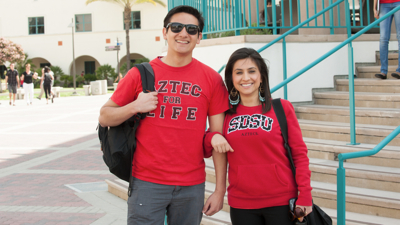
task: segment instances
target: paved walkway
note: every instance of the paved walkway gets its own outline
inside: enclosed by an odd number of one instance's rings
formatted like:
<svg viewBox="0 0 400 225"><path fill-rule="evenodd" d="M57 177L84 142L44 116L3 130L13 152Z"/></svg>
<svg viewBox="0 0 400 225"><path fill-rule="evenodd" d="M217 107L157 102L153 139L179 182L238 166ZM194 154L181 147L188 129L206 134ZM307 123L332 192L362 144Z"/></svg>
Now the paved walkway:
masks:
<svg viewBox="0 0 400 225"><path fill-rule="evenodd" d="M35 99L32 106L27 106L24 100L16 100L16 106L9 106L7 101L0 101L0 224L4 225L31 224L39 225L46 224L83 224L126 224L126 202L107 192L107 186L104 179L115 179L103 162L96 131L99 112L100 107L106 102L110 95L98 96L56 98L54 104L45 105L47 101Z"/></svg>

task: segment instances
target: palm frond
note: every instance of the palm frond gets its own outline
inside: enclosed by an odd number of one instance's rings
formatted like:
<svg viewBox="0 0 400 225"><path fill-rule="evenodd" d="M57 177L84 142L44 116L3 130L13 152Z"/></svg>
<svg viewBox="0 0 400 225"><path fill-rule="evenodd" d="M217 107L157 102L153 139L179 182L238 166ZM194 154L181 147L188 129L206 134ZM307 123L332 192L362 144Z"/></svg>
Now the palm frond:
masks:
<svg viewBox="0 0 400 225"><path fill-rule="evenodd" d="M136 0L135 4L147 3L151 3L156 6L157 3L163 6L164 7L166 7L165 3L161 0Z"/></svg>
<svg viewBox="0 0 400 225"><path fill-rule="evenodd" d="M98 2L102 1L104 2L115 3L120 5L125 6L127 2L131 1L129 0L86 0L86 5L87 5L93 2Z"/></svg>

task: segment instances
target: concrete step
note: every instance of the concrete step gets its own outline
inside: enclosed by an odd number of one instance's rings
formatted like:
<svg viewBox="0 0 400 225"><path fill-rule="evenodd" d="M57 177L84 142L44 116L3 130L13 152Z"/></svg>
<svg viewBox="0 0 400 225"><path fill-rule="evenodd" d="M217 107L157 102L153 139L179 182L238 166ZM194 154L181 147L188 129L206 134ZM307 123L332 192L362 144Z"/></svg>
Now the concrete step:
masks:
<svg viewBox="0 0 400 225"><path fill-rule="evenodd" d="M400 109L400 93L377 93L359 92L355 92L355 106L358 107L383 108L391 108ZM330 92L314 92L313 96L315 104L322 105L349 106L349 93L340 91L332 91Z"/></svg>
<svg viewBox="0 0 400 225"><path fill-rule="evenodd" d="M300 105L294 107L298 119L317 120L322 121L326 121L348 123L350 122L349 110L349 106L340 106L318 105ZM400 124L400 110L392 108L374 108L356 107L355 112L356 119L356 123L366 124L387 125Z"/></svg>
<svg viewBox="0 0 400 225"><path fill-rule="evenodd" d="M344 141L348 143L350 142L350 124L346 123L332 122L323 121L307 120L299 119L299 123L302 131L303 137L320 139L327 140L331 140ZM397 126L378 125L364 124L356 124L356 140L358 143L375 144L379 143L393 131ZM396 136L389 144L391 146L400 146L400 136Z"/></svg>
<svg viewBox="0 0 400 225"><path fill-rule="evenodd" d="M373 149L376 145L371 144L349 145L348 146L348 142L331 140L316 139L310 138L303 138L306 144L308 149L308 158L324 159L328 160L337 161L338 154L342 153L351 152L357 152L362 151L369 150ZM387 167L400 168L400 147L396 146L385 146L381 151L376 154L372 156L352 159L348 159L347 162L351 163L355 163L368 165L381 166Z"/></svg>
<svg viewBox="0 0 400 225"><path fill-rule="evenodd" d="M367 92L388 93L400 93L400 81L399 79L379 80L371 78L356 78L358 79L354 79L354 91L357 92ZM339 91L348 92L349 80L347 79L337 79L336 82L336 90Z"/></svg>
<svg viewBox="0 0 400 225"><path fill-rule="evenodd" d="M373 78L377 80L382 80L380 79L375 77L375 74L380 73L380 66L358 66L360 67L356 67L356 69L355 73L357 76L357 78ZM392 78L391 73L396 72L397 66L393 65L389 65L388 68L388 74L387 79L397 79L393 77Z"/></svg>
<svg viewBox="0 0 400 225"><path fill-rule="evenodd" d="M383 191L396 192L400 192L400 168L387 167L367 165L352 163L344 163L346 171L346 185L356 187L379 190ZM310 169L312 172L311 178L313 182L314 181L336 184L337 178L336 174L338 166L338 161L310 158Z"/></svg>
<svg viewBox="0 0 400 225"><path fill-rule="evenodd" d="M346 211L376 216L396 219L400 221L400 193L394 192L382 191L350 186L346 186ZM328 208L337 209L337 197L336 184L332 184L312 181L311 186L313 187L312 196L315 204Z"/></svg>
<svg viewBox="0 0 400 225"><path fill-rule="evenodd" d="M398 52L396 52L390 51L388 54L388 65L398 65ZM380 58L380 53L378 50L375 54L376 58L376 61L377 65L381 65Z"/></svg>

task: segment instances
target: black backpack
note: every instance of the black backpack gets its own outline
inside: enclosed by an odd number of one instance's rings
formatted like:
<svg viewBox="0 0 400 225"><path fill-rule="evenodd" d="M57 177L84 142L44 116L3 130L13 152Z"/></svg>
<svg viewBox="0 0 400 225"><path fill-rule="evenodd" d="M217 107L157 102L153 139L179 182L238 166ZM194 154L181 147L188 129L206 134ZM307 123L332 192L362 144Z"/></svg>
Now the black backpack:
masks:
<svg viewBox="0 0 400 225"><path fill-rule="evenodd" d="M45 73L44 76L44 84L48 85L51 84L51 75L49 73Z"/></svg>
<svg viewBox="0 0 400 225"><path fill-rule="evenodd" d="M132 116L131 118L119 125L114 127L102 127L99 123L98 128L98 134L103 154L103 159L105 163L109 168L110 172L121 179L129 182L128 194L130 197L131 189L131 182L130 182L132 171L133 155L136 148L136 142L135 133L141 119L145 119L146 115L142 113ZM139 69L141 77L143 90L144 93L148 93L154 91L154 73L149 63L136 64L135 66Z"/></svg>

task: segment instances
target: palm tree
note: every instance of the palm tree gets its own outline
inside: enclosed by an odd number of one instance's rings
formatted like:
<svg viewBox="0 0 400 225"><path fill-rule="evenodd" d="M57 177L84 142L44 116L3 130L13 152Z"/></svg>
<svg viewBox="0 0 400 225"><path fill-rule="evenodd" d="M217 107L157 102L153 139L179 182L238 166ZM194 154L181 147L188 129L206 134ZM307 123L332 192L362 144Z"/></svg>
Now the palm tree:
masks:
<svg viewBox="0 0 400 225"><path fill-rule="evenodd" d="M129 33L131 17L131 11L134 4L147 3L151 3L155 5L155 7L157 3L163 6L164 7L166 6L164 2L161 0L86 0L86 5L87 5L93 2L103 1L118 4L124 7L124 19L126 38L126 45L127 55L126 59L127 67L127 71L129 71L130 67L130 50Z"/></svg>

